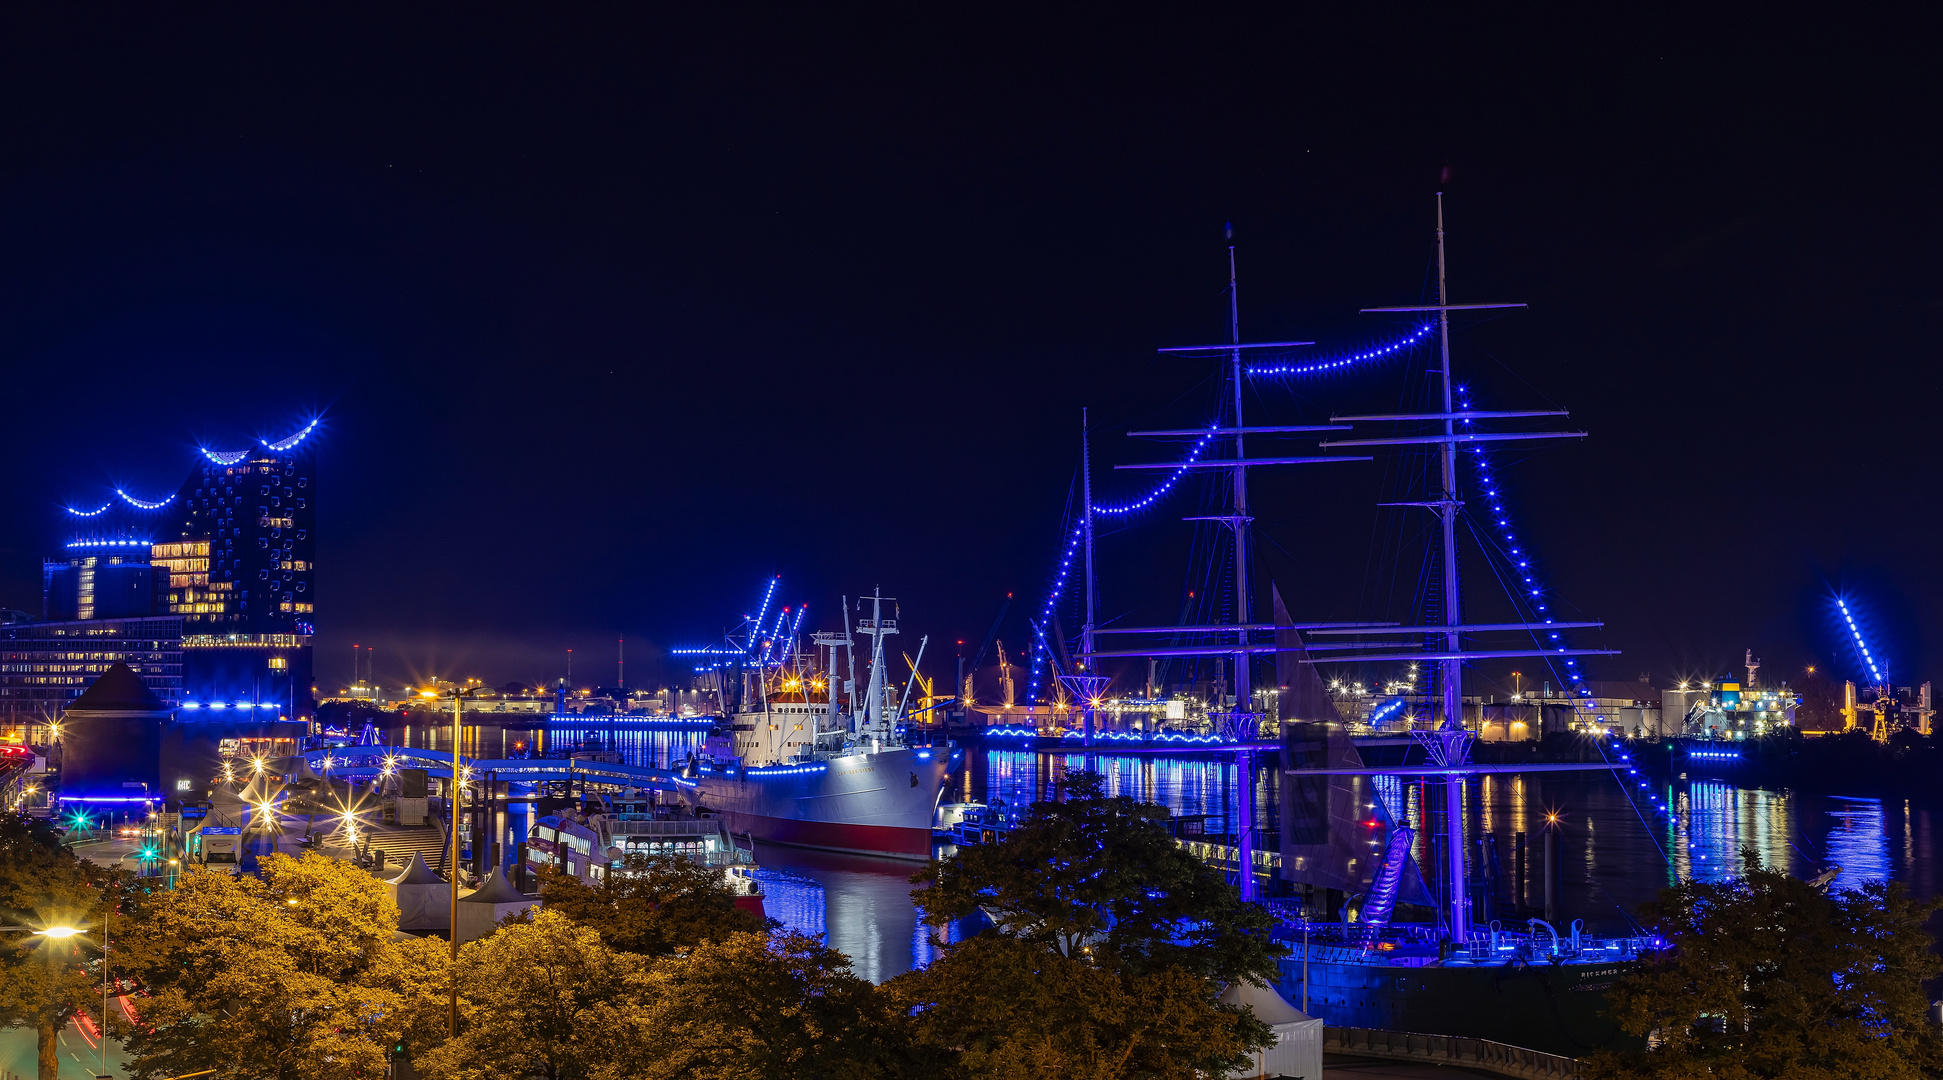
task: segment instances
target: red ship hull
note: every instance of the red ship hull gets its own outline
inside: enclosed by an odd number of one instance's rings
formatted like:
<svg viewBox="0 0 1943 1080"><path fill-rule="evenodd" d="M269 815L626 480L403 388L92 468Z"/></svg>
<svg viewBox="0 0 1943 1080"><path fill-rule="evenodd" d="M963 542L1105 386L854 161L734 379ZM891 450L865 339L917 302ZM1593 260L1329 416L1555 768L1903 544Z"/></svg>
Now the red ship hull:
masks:
<svg viewBox="0 0 1943 1080"><path fill-rule="evenodd" d="M931 826L947 770L946 753L927 749L901 748L793 766L743 769L735 766L704 771L694 782L693 799L723 816L732 831L769 843L912 860L931 858Z"/></svg>

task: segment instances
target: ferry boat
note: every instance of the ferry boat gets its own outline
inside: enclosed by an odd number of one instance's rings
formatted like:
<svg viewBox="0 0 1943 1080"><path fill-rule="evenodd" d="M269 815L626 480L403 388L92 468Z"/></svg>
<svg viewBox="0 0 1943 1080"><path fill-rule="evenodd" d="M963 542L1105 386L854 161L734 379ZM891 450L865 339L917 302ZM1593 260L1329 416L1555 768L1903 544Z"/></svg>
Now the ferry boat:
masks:
<svg viewBox="0 0 1943 1080"><path fill-rule="evenodd" d="M527 842L529 863L553 866L588 885L598 885L610 874L622 872L626 855L667 855L722 869L724 880L734 895L738 907L764 917L763 892L752 872L757 868L751 841L735 837L720 817L700 816L655 804L644 795L625 793L618 795L588 795L580 813L545 815L534 824Z"/></svg>
<svg viewBox="0 0 1943 1080"><path fill-rule="evenodd" d="M817 634L815 643L828 649L830 660L820 668L799 655L786 664L756 656L752 668L734 672L742 705L729 711L726 735L711 738L677 782L693 803L720 814L733 831L769 843L919 861L931 858L933 818L955 753L950 749L906 744L905 701L895 700L884 657L884 639L898 633L897 618L884 616L885 596L870 596L870 616L850 622L847 597L843 634ZM861 694L855 693L853 632L872 638L867 684ZM849 650L851 678L835 682L838 650ZM847 692L853 706L847 713L842 706Z"/></svg>

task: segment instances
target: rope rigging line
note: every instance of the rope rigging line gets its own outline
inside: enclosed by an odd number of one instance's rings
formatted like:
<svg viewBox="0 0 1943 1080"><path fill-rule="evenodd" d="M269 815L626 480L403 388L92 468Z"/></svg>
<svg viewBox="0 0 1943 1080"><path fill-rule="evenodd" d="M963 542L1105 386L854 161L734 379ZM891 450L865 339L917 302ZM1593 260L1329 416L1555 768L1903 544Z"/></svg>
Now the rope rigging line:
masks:
<svg viewBox="0 0 1943 1080"><path fill-rule="evenodd" d="M1396 356L1422 343L1435 327L1427 322L1400 339L1359 352L1348 353L1298 364L1253 365L1243 370L1248 378L1290 378L1339 370ZM1218 435L1221 423L1217 420L1196 440L1179 466L1145 496L1117 505L1090 505L1091 513L1106 516L1120 516L1146 509L1169 495ZM1048 624L1061 598L1075 558L1083 541L1084 525L1074 528L1068 539L1039 618L1039 622ZM1037 703L1045 652L1043 632L1034 636L1026 703L1030 706Z"/></svg>
<svg viewBox="0 0 1943 1080"><path fill-rule="evenodd" d="M1532 612L1532 621L1551 621L1547 602L1551 591L1539 581L1529 550L1520 544L1506 508L1503 484L1493 474L1488 453L1481 444L1472 444L1473 476L1489 510L1490 524L1500 547L1499 551L1518 587L1507 590L1514 603ZM1638 780L1639 772L1629 755L1622 754L1620 759L1628 764L1626 779L1614 776L1663 860L1672 865L1663 846L1641 812L1628 781L1634 782L1644 791L1657 817L1673 820L1672 808L1644 781ZM1579 699L1589 699L1593 696L1575 658L1565 657L1563 671L1549 655L1542 659L1560 683ZM1544 641L1533 631L1534 644L1544 649L1563 649L1569 644L1560 631L1544 631ZM1468 387L1454 387L1461 411L1472 411L1473 405ZM1594 739L1600 753L1605 760L1603 739ZM1491 562L1487 548L1487 566ZM1468 418L1460 423L1470 425Z"/></svg>

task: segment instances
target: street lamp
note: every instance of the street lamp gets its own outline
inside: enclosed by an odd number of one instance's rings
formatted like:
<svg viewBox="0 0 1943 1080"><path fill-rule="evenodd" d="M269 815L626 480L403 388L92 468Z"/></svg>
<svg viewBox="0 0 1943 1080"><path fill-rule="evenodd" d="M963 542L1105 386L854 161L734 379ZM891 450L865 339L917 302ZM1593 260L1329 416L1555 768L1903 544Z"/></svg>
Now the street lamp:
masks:
<svg viewBox="0 0 1943 1080"><path fill-rule="evenodd" d="M99 1077L103 1080L107 1080L108 1075L106 1067L109 986L108 945L108 919L112 912L112 902L104 910L104 920L101 947L103 954L102 1014L101 1051L101 1066ZM82 932L74 927L59 925L44 928L24 927L0 927L0 931L22 931L56 940L65 940L81 936Z"/></svg>
<svg viewBox="0 0 1943 1080"><path fill-rule="evenodd" d="M457 932L459 869L459 784L461 772L460 757L463 700L478 691L481 687L455 687L451 692L453 702L451 779L448 794L448 824L450 835L449 862L449 911L448 934L450 942L450 970L449 1029L450 1037L456 1038L459 1032L458 991L458 963L459 943Z"/></svg>

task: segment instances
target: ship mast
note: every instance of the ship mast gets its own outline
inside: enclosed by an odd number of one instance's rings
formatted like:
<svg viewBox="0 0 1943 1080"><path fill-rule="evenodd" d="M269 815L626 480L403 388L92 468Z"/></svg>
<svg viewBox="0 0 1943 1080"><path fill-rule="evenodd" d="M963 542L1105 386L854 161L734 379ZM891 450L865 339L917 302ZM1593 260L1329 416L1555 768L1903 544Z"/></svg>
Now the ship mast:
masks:
<svg viewBox="0 0 1943 1080"><path fill-rule="evenodd" d="M1437 196L1436 240L1438 273L1438 307L1443 440L1439 448L1442 491L1436 502L1440 523L1446 634L1444 638L1446 657L1440 664L1442 722L1437 731L1441 763L1454 766L1468 760L1470 736L1462 723L1460 635L1457 629L1462 623L1455 525L1461 502L1457 490L1455 424L1453 408L1444 225L1441 192ZM1452 774L1445 781L1446 844L1452 941L1461 944L1468 940L1470 919L1463 805L1464 776Z"/></svg>
<svg viewBox="0 0 1943 1080"><path fill-rule="evenodd" d="M888 737L890 720L887 716L888 688L883 657L884 637L898 632L893 618L887 625L881 614L882 597L880 589L874 590L872 618L858 621L857 632L871 637L873 641L867 691L864 698L866 713L861 714L861 722L856 729L860 741L867 736L874 738Z"/></svg>
<svg viewBox="0 0 1943 1080"><path fill-rule="evenodd" d="M1247 545L1250 519L1247 507L1246 458L1244 440L1242 351L1238 318L1238 283L1232 223L1225 228L1230 268L1229 300L1230 304L1231 376L1234 398L1234 454L1233 485L1234 515L1232 522L1234 544L1235 624L1237 628L1237 644L1246 647L1250 634L1245 628L1250 622ZM1243 647L1234 656L1235 675L1234 694L1237 711L1247 711L1250 700L1249 652Z"/></svg>
<svg viewBox="0 0 1943 1080"><path fill-rule="evenodd" d="M1442 430L1433 435L1323 441L1322 448L1429 445L1438 447L1440 491L1427 501L1386 505L1422 507L1437 512L1440 528L1444 605L1443 624L1412 629L1437 632L1444 645L1441 653L1380 653L1330 658L1332 662L1385 661L1407 659L1435 660L1440 669L1439 722L1435 731L1414 733L1445 779L1445 880L1451 940L1458 945L1468 942L1472 930L1463 809L1463 790L1470 749L1474 736L1462 723L1461 668L1467 658L1609 654L1611 650L1552 649L1530 652L1512 650L1464 651L1461 634L1468 631L1548 631L1567 626L1550 620L1466 627L1463 621L1457 555L1456 522L1463 505L1458 489L1456 447L1459 443L1584 437L1585 432L1534 432L1486 433L1456 430L1460 421L1469 424L1473 419L1565 415L1563 410L1484 411L1455 409L1449 341L1449 312L1456 310L1523 308L1523 303L1451 303L1448 298L1442 192L1436 199L1437 297L1436 304L1362 309L1366 312L1436 312L1439 330L1441 412L1331 417L1336 422L1435 421Z"/></svg>

